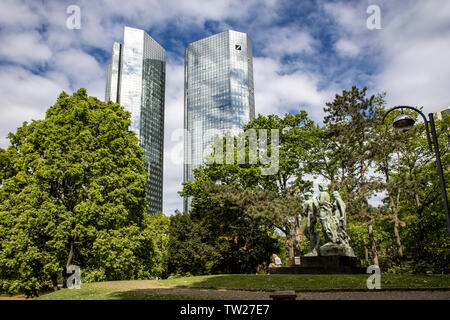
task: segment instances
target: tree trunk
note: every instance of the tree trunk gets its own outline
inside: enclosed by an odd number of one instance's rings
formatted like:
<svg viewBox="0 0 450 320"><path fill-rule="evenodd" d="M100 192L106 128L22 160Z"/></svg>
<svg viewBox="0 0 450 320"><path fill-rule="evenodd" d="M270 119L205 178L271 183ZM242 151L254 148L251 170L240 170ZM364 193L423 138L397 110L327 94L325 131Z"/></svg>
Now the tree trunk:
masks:
<svg viewBox="0 0 450 320"><path fill-rule="evenodd" d="M70 248L66 265L63 271L63 288L67 288L67 278L68 280L67 270L71 264L73 256L74 246L73 240L71 240L70 244Z"/></svg>
<svg viewBox="0 0 450 320"><path fill-rule="evenodd" d="M371 221L368 225L368 232L371 245L372 252L373 264L379 266L378 256L377 254L376 243L375 245L373 230L372 223Z"/></svg>
<svg viewBox="0 0 450 320"><path fill-rule="evenodd" d="M399 231L399 220L400 222L398 215L400 199L400 189L398 186L397 191L396 200L395 202L393 196L389 195L390 202L393 214L394 226L394 233L396 241L398 257L400 265L402 265L403 261L403 253L401 241ZM385 174L386 179L386 183L389 184L389 173L387 169L386 169ZM389 168L388 167L388 162L386 159L385 164L385 168ZM400 157L398 154L397 152L397 156ZM399 170L400 173L400 167L398 170Z"/></svg>
<svg viewBox="0 0 450 320"><path fill-rule="evenodd" d="M401 265L402 265L403 257L403 253L401 241L399 231L399 226L398 209L399 193L401 192L398 192L397 197L397 206L394 205L394 200L390 196L390 200L393 212L394 228L394 233L396 241L398 256L400 264Z"/></svg>
<svg viewBox="0 0 450 320"><path fill-rule="evenodd" d="M414 185L414 197L415 203L417 210L417 214L419 218L418 224L419 230L418 235L418 239L417 244L418 242L418 248L423 249L424 247L424 238L425 240L424 231L424 227L422 214L421 203L419 197L419 195L417 189L417 182L415 182ZM413 181L417 181L416 179L415 168L411 168L413 169L410 169L410 179Z"/></svg>
<svg viewBox="0 0 450 320"><path fill-rule="evenodd" d="M395 235L398 252L398 254L400 265L402 265L403 259L403 253L402 246L399 233L399 222L398 217L396 214L394 217L395 221L394 226L394 233Z"/></svg>
<svg viewBox="0 0 450 320"><path fill-rule="evenodd" d="M297 217L296 221L295 232L295 247L294 256L296 252L300 257L301 253L301 237L303 233L299 225L299 221Z"/></svg>
<svg viewBox="0 0 450 320"><path fill-rule="evenodd" d="M369 259L368 246L367 248L366 244L364 244L365 256L365 260L368 264Z"/></svg>
<svg viewBox="0 0 450 320"><path fill-rule="evenodd" d="M52 274L51 278L53 290L55 291L59 290L57 279L58 277L57 273L53 273L55 274Z"/></svg>
<svg viewBox="0 0 450 320"><path fill-rule="evenodd" d="M289 231L286 235L287 237L286 246L288 250L289 256L289 265L292 266L294 265L294 247L293 238Z"/></svg>

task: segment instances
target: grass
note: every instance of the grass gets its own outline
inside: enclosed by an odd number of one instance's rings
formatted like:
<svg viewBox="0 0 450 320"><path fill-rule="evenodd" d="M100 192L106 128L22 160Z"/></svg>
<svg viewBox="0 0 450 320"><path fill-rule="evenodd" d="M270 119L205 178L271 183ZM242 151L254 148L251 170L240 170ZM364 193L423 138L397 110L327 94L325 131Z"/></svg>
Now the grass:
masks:
<svg viewBox="0 0 450 320"><path fill-rule="evenodd" d="M172 294L160 294L142 289L130 290L122 290L114 287L110 288L104 288L96 286L96 284L84 284L81 289L62 289L58 291L39 296L36 300L194 300L196 299L189 296Z"/></svg>
<svg viewBox="0 0 450 320"><path fill-rule="evenodd" d="M219 299L217 295L205 296L204 291L201 295L195 294L202 289L251 289L255 290L318 289L366 289L366 281L369 275L359 274L357 275L214 275L174 278L156 281L152 280L118 281L82 284L81 289L65 289L42 295L36 299L49 300L113 300L117 299L124 300L166 300ZM450 288L450 275L407 275L381 274L381 288Z"/></svg>
<svg viewBox="0 0 450 320"><path fill-rule="evenodd" d="M178 294L170 292L170 288L166 288L158 284L158 281L140 280L135 280L131 281L116 281L93 283L82 284L80 289L63 289L53 292L44 294L35 299L37 300L196 300L196 298L185 295Z"/></svg>
<svg viewBox="0 0 450 320"><path fill-rule="evenodd" d="M198 288L212 288L210 289L225 288L256 289L333 289L352 288L350 289L366 288L366 281L369 275L360 274L354 275L218 275L175 278L159 281L162 283L172 286L184 286ZM439 287L450 287L450 275L415 275L407 274L403 275L385 274L381 276L381 288L416 288Z"/></svg>

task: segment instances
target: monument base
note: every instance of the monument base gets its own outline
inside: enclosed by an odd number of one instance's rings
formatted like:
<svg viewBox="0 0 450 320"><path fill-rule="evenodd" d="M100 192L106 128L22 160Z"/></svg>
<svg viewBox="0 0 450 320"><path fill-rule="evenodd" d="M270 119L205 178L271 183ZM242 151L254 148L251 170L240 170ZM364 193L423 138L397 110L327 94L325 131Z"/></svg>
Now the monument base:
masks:
<svg viewBox="0 0 450 320"><path fill-rule="evenodd" d="M333 255L331 256L322 256L302 257L300 265L288 267L275 267L269 268L269 274L366 274L366 269L361 267L359 259L355 257Z"/></svg>
<svg viewBox="0 0 450 320"><path fill-rule="evenodd" d="M330 243L327 243L319 248L320 256L344 256L355 257L353 250L350 246L346 245Z"/></svg>

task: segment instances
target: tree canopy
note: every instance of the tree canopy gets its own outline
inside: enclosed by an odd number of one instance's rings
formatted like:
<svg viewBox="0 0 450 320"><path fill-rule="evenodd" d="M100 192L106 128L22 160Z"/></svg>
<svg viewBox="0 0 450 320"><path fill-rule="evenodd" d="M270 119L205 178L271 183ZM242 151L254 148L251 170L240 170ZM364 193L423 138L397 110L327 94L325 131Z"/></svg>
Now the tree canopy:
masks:
<svg viewBox="0 0 450 320"><path fill-rule="evenodd" d="M139 146L137 137L129 129L131 116L119 104L101 101L87 95L86 90L80 89L71 96L63 92L55 104L47 110L45 119L25 123L9 136L11 145L5 150L0 150L0 285L3 290L11 293L20 291L36 295L41 289L51 285L55 286L66 277L65 270L72 264L80 266L84 281L114 279L128 279L132 277L150 277L158 262L156 245L152 238L161 231L151 227L153 222L146 214L146 173L144 167L143 149Z"/></svg>
<svg viewBox="0 0 450 320"><path fill-rule="evenodd" d="M302 193L312 190L314 179L326 180L330 185L330 192L338 189L347 206L349 242L365 265L380 264L385 269L405 268L409 271L423 272L426 268L440 272L448 270L450 241L446 235L445 218L433 154L429 151L423 124L417 124L410 132L400 133L393 130L390 125L398 112L392 112L383 126L380 121L386 109L385 94L368 95L366 88L353 87L335 96L324 108L324 125L315 125L303 109L296 114L258 116L245 126L243 130L256 129L279 129L279 169L275 174L267 175L261 174L261 162L253 164L228 163L224 162L207 164L195 170L195 181L184 183L181 195L192 198L191 218L208 215L214 223L231 224L246 216L264 230L281 231L291 262L294 255L302 254L308 246L301 230L301 213ZM450 116L437 123L443 165L448 178L449 140L448 124ZM235 161L237 157L238 146L237 137L234 143ZM218 208L227 214L208 214ZM270 141L270 135L257 137ZM249 159L249 150L247 146L245 159ZM226 216L223 222L219 222L219 216ZM317 233L321 233L320 226L316 224Z"/></svg>

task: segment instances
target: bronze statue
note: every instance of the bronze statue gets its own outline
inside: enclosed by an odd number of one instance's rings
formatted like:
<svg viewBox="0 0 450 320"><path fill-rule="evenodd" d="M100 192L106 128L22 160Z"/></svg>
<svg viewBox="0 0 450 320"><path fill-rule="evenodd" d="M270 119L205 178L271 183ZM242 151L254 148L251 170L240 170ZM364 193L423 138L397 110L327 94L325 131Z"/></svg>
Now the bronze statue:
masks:
<svg viewBox="0 0 450 320"><path fill-rule="evenodd" d="M334 191L333 194L334 199L332 207L333 207L333 212L338 222L337 226L338 242L344 246L344 251L345 255L350 256L354 256L353 250L349 244L349 240L350 240L346 231L347 224L346 217L346 206L343 200L342 200L338 191Z"/></svg>
<svg viewBox="0 0 450 320"><path fill-rule="evenodd" d="M319 183L319 189L320 193L317 199L319 206L319 216L322 226L323 231L325 238L325 243L337 243L338 239L337 228L337 220L333 215L331 203L327 185L323 183Z"/></svg>
<svg viewBox="0 0 450 320"><path fill-rule="evenodd" d="M320 244L320 237L315 231L315 227L317 220L317 216L318 206L316 202L313 198L313 194L311 192L307 192L304 194L305 200L302 210L303 214L306 218L307 222L306 226L303 232L311 244L309 252L304 256L318 256L318 251Z"/></svg>

